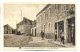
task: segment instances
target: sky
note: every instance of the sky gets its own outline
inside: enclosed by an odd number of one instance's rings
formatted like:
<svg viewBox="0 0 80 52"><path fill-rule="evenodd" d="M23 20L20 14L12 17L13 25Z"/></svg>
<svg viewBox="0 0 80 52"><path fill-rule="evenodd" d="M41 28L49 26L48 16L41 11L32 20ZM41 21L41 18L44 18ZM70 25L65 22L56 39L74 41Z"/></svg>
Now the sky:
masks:
<svg viewBox="0 0 80 52"><path fill-rule="evenodd" d="M36 18L36 16L41 10L42 9L47 5L45 4L28 4L24 3L26 4L18 3L20 4L16 3L5 3L3 6L3 21L4 25L8 24L13 28L15 29L16 28L16 24L20 22L22 20L21 15L21 9L22 11L22 17L25 17L31 20L35 20Z"/></svg>

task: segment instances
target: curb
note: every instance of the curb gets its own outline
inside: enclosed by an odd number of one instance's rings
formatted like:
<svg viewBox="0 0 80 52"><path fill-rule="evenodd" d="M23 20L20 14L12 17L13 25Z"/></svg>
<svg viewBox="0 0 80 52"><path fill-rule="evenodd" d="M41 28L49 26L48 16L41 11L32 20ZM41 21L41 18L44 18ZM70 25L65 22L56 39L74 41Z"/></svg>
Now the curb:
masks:
<svg viewBox="0 0 80 52"><path fill-rule="evenodd" d="M63 47L67 47L67 46L55 43L52 41L48 40L49 43L52 43Z"/></svg>

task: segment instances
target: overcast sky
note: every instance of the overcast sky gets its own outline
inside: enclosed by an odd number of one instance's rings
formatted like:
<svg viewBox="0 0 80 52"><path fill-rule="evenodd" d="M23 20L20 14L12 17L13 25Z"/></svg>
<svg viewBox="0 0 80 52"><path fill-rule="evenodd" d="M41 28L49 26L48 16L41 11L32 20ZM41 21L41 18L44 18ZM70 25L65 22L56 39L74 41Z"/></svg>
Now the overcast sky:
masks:
<svg viewBox="0 0 80 52"><path fill-rule="evenodd" d="M22 11L22 17L27 17L28 19L35 20L36 18L37 13L39 13L39 11L42 11L40 10L46 6L46 4L4 4L3 7L3 12L4 18L3 19L4 25L7 24L9 24L12 28L16 28L16 21L18 23L22 20L21 17L21 9Z"/></svg>

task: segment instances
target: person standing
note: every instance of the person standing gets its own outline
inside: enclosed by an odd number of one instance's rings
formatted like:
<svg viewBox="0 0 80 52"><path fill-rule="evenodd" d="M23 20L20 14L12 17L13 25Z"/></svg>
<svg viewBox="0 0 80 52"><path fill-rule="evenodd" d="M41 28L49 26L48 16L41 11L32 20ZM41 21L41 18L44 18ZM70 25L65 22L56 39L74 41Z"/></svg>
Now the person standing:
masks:
<svg viewBox="0 0 80 52"><path fill-rule="evenodd" d="M64 32L62 32L61 37L61 41L64 45Z"/></svg>
<svg viewBox="0 0 80 52"><path fill-rule="evenodd" d="M41 30L41 35L43 41L45 36L45 35L43 31L44 30Z"/></svg>
<svg viewBox="0 0 80 52"><path fill-rule="evenodd" d="M55 42L57 39L57 32L55 30Z"/></svg>
<svg viewBox="0 0 80 52"><path fill-rule="evenodd" d="M62 42L62 35L60 35L60 45Z"/></svg>
<svg viewBox="0 0 80 52"><path fill-rule="evenodd" d="M62 42L64 45L64 36L62 36Z"/></svg>

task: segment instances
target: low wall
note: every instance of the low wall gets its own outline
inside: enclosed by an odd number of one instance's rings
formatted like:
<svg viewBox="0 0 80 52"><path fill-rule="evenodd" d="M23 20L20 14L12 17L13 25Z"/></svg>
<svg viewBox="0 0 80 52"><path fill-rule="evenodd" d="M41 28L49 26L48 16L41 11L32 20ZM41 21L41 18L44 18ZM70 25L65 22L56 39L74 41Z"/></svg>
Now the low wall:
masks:
<svg viewBox="0 0 80 52"><path fill-rule="evenodd" d="M51 39L55 39L55 37L54 33L45 33L45 38ZM37 33L36 37L37 35L37 37L41 37L41 33Z"/></svg>

